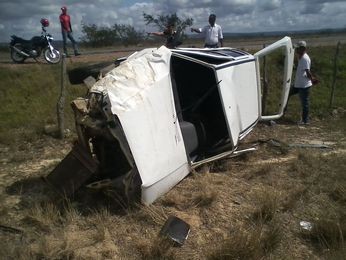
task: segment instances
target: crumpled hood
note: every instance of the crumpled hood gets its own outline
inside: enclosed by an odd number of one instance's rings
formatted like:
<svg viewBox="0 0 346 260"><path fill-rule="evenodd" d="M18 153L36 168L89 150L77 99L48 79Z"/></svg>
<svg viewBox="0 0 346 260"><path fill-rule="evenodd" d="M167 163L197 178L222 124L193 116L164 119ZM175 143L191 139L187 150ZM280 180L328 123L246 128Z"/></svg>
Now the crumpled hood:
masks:
<svg viewBox="0 0 346 260"><path fill-rule="evenodd" d="M151 88L160 86L155 83L166 77L168 77L170 72L169 65L172 52L166 47L163 46L158 49L146 49L135 53L129 57L117 67L110 71L106 76L95 83L90 92L107 92L111 104L112 114L118 114L125 111L131 110L145 99L147 91Z"/></svg>

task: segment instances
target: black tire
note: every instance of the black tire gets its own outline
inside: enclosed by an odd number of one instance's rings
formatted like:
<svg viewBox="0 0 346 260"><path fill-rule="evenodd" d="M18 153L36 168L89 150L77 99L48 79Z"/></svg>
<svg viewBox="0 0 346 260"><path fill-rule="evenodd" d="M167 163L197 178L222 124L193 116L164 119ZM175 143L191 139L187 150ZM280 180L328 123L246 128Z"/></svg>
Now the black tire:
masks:
<svg viewBox="0 0 346 260"><path fill-rule="evenodd" d="M91 76L97 79L102 69L111 65L113 63L111 62L101 62L103 63L99 63L85 66L81 67L78 67L68 71L69 80L71 84L82 84L84 80L85 79L89 76Z"/></svg>
<svg viewBox="0 0 346 260"><path fill-rule="evenodd" d="M26 58L26 57L22 55L12 48L11 49L11 60L12 58L13 62L18 63L23 63ZM23 48L21 44L20 43L16 43L13 47L15 47L20 50L24 49Z"/></svg>
<svg viewBox="0 0 346 260"><path fill-rule="evenodd" d="M46 48L44 51L44 57L47 62L51 64L55 64L59 63L61 59L61 55L59 51L55 49L54 48L52 52L51 52L49 48Z"/></svg>

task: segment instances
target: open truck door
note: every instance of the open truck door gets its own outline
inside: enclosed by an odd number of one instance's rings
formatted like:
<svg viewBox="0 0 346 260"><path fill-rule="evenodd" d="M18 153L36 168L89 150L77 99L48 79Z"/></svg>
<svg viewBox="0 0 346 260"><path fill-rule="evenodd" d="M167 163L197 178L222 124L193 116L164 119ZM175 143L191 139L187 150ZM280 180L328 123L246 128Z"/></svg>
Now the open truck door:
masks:
<svg viewBox="0 0 346 260"><path fill-rule="evenodd" d="M243 139L254 127L259 120L271 120L280 118L283 114L284 109L287 103L290 87L294 56L294 51L290 37L284 37L284 38L272 44L253 55L243 53L239 50L233 49L228 51L233 60L230 62L221 63L215 66L216 79L218 83L218 87L223 105L224 112L227 124L230 139L233 149L237 148L239 141ZM284 61L277 65L280 69L279 78L280 76L279 90L276 88L274 101L279 103L279 109L271 115L264 115L262 108L262 96L263 90L261 86L262 83L260 71L260 60L270 54L275 54L281 50L280 56ZM271 81L274 82L271 74Z"/></svg>
<svg viewBox="0 0 346 260"><path fill-rule="evenodd" d="M239 141L251 131L258 121L259 112L257 103L258 101L258 97L256 71L256 67L254 58L252 55L240 60L236 60L232 62L227 66L220 66L216 69L217 79L220 83L218 84L228 128L229 134L233 147L236 148Z"/></svg>
<svg viewBox="0 0 346 260"><path fill-rule="evenodd" d="M294 49L292 45L291 38L286 36L282 39L270 45L254 54L256 61L256 67L258 91L259 119L264 121L269 120L274 120L279 118L283 115L285 106L286 106L289 94L292 76L292 72L294 59ZM284 61L283 76L281 86L279 86L280 90L280 99L279 108L276 114L268 115L263 115L262 106L262 95L263 91L261 86L260 63L260 59L280 49L283 49Z"/></svg>

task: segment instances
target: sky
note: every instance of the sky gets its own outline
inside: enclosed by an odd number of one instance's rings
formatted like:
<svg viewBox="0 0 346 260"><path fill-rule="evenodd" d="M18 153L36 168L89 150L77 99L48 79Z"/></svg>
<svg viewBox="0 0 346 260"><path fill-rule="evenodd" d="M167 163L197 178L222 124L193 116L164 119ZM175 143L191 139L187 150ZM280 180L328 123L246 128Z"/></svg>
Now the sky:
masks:
<svg viewBox="0 0 346 260"><path fill-rule="evenodd" d="M180 18L194 18L194 27L201 27L207 24L209 14L214 13L217 17L216 23L221 25L224 32L246 33L252 32L303 30L331 28L346 28L346 0L238 0L106 0L57 0L53 1L47 0L0 0L0 42L9 42L12 34L28 39L36 35L40 35L41 30L40 23L40 18L47 18L51 22L48 30L56 40L61 40L60 22L58 18L61 12L60 7L66 6L71 19L74 35L77 40L82 36L81 24L95 24L99 26L111 26L115 24L129 24L141 31L152 31L153 29L146 26L143 17L143 12L156 16L162 14L170 14L176 12Z"/></svg>

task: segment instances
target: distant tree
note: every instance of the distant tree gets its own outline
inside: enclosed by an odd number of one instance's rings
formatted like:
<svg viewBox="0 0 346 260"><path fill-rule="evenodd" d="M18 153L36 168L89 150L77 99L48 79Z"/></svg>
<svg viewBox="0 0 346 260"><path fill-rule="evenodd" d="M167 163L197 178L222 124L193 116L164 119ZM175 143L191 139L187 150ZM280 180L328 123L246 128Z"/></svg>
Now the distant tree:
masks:
<svg viewBox="0 0 346 260"><path fill-rule="evenodd" d="M143 40L144 36L144 32L142 31L137 31L133 26L120 24L120 25L115 24L113 27L113 30L117 32L117 34L121 41L125 46L130 45L135 45L139 43Z"/></svg>
<svg viewBox="0 0 346 260"><path fill-rule="evenodd" d="M116 31L111 28L105 27L98 27L97 25L93 24L89 25L85 24L82 23L82 30L83 36L81 37L81 41L87 45L94 47L98 47L107 46L114 44L117 40L118 39Z"/></svg>
<svg viewBox="0 0 346 260"><path fill-rule="evenodd" d="M170 24L175 24L176 30L180 32L183 39L186 38L185 32L186 28L193 25L193 18L187 18L184 20L178 17L176 13L165 15L158 15L155 17L152 15L143 12L143 16L146 23L146 25L153 25L159 29L157 30L163 31L169 23Z"/></svg>
<svg viewBox="0 0 346 260"><path fill-rule="evenodd" d="M82 31L83 35L80 40L87 45L94 47L110 46L116 43L122 43L125 45L138 44L144 37L144 32L136 31L131 25L115 24L111 27L100 27L94 24L88 25L82 23Z"/></svg>

